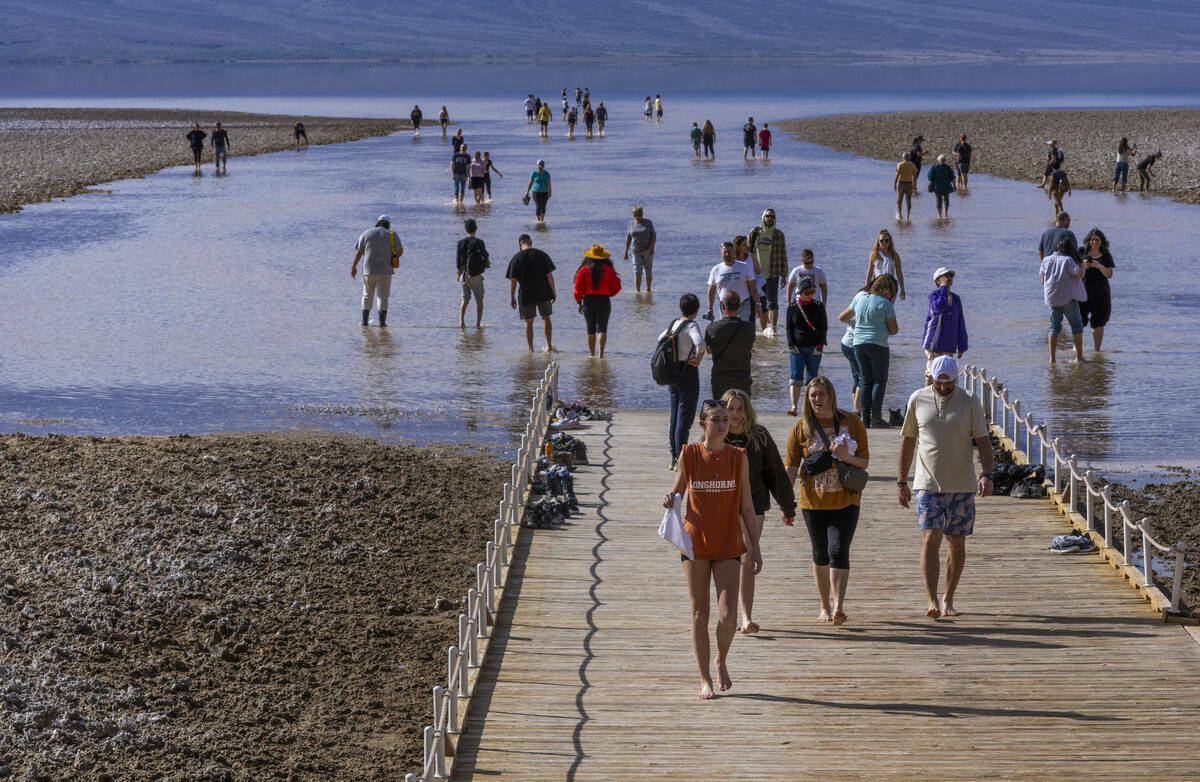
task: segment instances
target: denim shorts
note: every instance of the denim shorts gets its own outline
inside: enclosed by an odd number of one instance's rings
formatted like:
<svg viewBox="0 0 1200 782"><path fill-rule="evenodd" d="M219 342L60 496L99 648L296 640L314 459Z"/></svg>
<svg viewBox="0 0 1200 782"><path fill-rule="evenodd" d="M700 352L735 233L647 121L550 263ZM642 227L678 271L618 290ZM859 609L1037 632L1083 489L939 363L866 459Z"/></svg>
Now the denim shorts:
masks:
<svg viewBox="0 0 1200 782"><path fill-rule="evenodd" d="M1083 330L1082 318L1078 301L1072 300L1066 304L1050 308L1050 327L1048 335L1056 338L1062 330L1062 323L1064 315L1070 326L1072 334L1081 334Z"/></svg>
<svg viewBox="0 0 1200 782"><path fill-rule="evenodd" d="M921 530L938 529L947 535L972 535L975 518L975 493L942 493L920 490L916 494L916 507Z"/></svg>

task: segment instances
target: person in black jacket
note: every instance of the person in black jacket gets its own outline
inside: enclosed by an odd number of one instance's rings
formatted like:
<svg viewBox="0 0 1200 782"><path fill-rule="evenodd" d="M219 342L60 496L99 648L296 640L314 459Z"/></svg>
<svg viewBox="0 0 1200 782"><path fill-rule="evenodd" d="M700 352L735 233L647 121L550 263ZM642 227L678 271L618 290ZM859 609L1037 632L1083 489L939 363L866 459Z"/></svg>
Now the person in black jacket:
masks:
<svg viewBox="0 0 1200 782"><path fill-rule="evenodd" d="M741 319L738 314L741 303L741 296L733 290L724 292L720 304L723 318L708 325L704 339L708 353L712 355L711 388L712 398L719 399L728 389L737 388L750 393L752 381L751 374L751 357L756 331L753 323Z"/></svg>
<svg viewBox="0 0 1200 782"><path fill-rule="evenodd" d="M203 152L203 143L208 134L201 130L198 122L193 125L192 131L185 135L190 145L194 160L195 169L194 174L201 175L201 160Z"/></svg>
<svg viewBox="0 0 1200 782"><path fill-rule="evenodd" d="M786 323L791 369L789 415L795 416L804 389L813 378L817 377L827 336L827 319L824 305L815 299L816 287L812 277L799 277L797 284L797 296L788 306Z"/></svg>
<svg viewBox="0 0 1200 782"><path fill-rule="evenodd" d="M465 226L467 236L458 242L456 258L456 275L462 287L462 301L460 307L460 328L465 328L465 316L469 302L474 296L476 304L476 328L481 328L482 324L484 286L483 273L490 264L489 256L484 242L476 237L477 225L475 219L466 219Z"/></svg>
<svg viewBox="0 0 1200 782"><path fill-rule="evenodd" d="M751 494L757 523L756 537L761 537L765 513L769 508L772 495L780 507L784 523L790 526L795 515L796 501L793 488L776 445L767 429L758 423L748 393L738 389L730 389L721 397L727 406L730 422L726 443L741 448L746 452L749 468ZM760 627L752 618L755 578L753 566L749 557L743 557L741 565L739 599L743 619L739 626L743 634L757 633Z"/></svg>

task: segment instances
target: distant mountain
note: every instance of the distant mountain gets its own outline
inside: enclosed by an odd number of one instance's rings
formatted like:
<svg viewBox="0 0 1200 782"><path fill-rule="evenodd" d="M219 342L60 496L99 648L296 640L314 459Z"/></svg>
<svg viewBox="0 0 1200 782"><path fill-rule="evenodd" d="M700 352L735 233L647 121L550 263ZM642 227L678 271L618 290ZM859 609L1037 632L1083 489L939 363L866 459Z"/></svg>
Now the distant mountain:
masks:
<svg viewBox="0 0 1200 782"><path fill-rule="evenodd" d="M525 0L518 2L487 0L236 0L0 0L0 63L109 62L216 62L231 61L496 59L510 61L562 59L730 59L740 62L785 58L816 62L1045 60L1050 61L1200 61L1200 3L1190 0L965 0L934 3L897 0Z"/></svg>

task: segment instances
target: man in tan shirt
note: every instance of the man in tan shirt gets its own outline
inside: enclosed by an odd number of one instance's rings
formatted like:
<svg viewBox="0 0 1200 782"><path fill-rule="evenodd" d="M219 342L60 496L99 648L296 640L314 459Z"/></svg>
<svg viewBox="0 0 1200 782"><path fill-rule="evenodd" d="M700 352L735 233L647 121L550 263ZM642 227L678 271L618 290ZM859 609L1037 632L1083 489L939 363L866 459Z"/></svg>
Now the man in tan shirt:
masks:
<svg viewBox="0 0 1200 782"><path fill-rule="evenodd" d="M910 219L911 213L911 202L912 196L916 189L916 181L919 169L911 162L910 155L907 151L897 166L892 189L897 192L897 210L896 219L901 220L902 201L907 201L907 212L906 219Z"/></svg>

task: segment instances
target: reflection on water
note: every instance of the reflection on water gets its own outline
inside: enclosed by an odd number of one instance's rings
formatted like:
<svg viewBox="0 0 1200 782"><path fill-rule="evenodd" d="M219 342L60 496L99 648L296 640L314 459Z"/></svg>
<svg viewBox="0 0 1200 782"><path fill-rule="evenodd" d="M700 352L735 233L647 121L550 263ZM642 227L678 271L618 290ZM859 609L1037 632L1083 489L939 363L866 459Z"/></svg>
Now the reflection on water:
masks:
<svg viewBox="0 0 1200 782"><path fill-rule="evenodd" d="M937 221L931 194L917 195L911 224L893 222L892 165L806 145L778 133L769 164L737 158L740 125L749 114L773 123L789 116L850 108L875 111L921 100L909 93L876 100L776 94L769 98L676 98L664 124L642 122L639 101L612 100L606 138L567 140L561 122L542 140L513 100L460 100L449 106L471 149L488 150L506 177L494 179L492 204L454 209L447 145L435 131L230 161L229 177L193 176L188 165L113 186L114 193L86 195L0 217L0 429L103 434L201 432L305 427L362 432L393 439L439 439L508 442L523 429L528 396L551 358L526 352L522 322L508 306L507 260L526 231L555 259L559 300L553 317L564 398L600 408L666 408L667 392L650 378L648 357L685 291L703 296L719 242L750 231L767 205L776 209L795 266L801 248L811 248L828 278L830 321L861 286L873 236L886 225L902 253L908 298L896 304L900 333L892 339L887 405L897 409L922 382L921 335L934 268L956 268L955 291L963 298L971 346L965 360L984 367L1071 446L1107 467L1156 463L1195 464L1200 448L1200 371L1189 359L1200 336L1196 296L1180 281L1177 262L1200 243L1196 207L1077 191L1070 207L1077 226L1100 226L1109 236L1117 266L1105 350L1084 367L1048 366L1036 239L1048 225L1044 194L1030 184L975 176L969 196L955 195L951 220ZM619 251L633 204L642 204L657 230L653 295L633 292L633 266L614 255L625 288L614 300L605 360L588 358L584 325L569 294L583 250L597 242ZM380 214L389 214L407 250L393 288L388 329L359 326L359 283L347 274L355 239ZM455 247L467 216L476 217L489 250L483 330L456 328L460 289L454 274ZM786 409L789 376L785 337L755 341L754 403L766 412ZM536 233L532 210L519 202L537 158L545 158L554 181L548 224ZM848 406L850 378L835 322L821 367ZM686 131L706 116L718 123L717 161L695 164ZM362 98L344 104L356 114L394 114L391 102ZM46 236L72 236L74 251L66 254ZM1065 106L1094 96L1055 96ZM702 393L708 392L708 363L701 369ZM1153 425L1160 411L1170 413L1169 425Z"/></svg>

